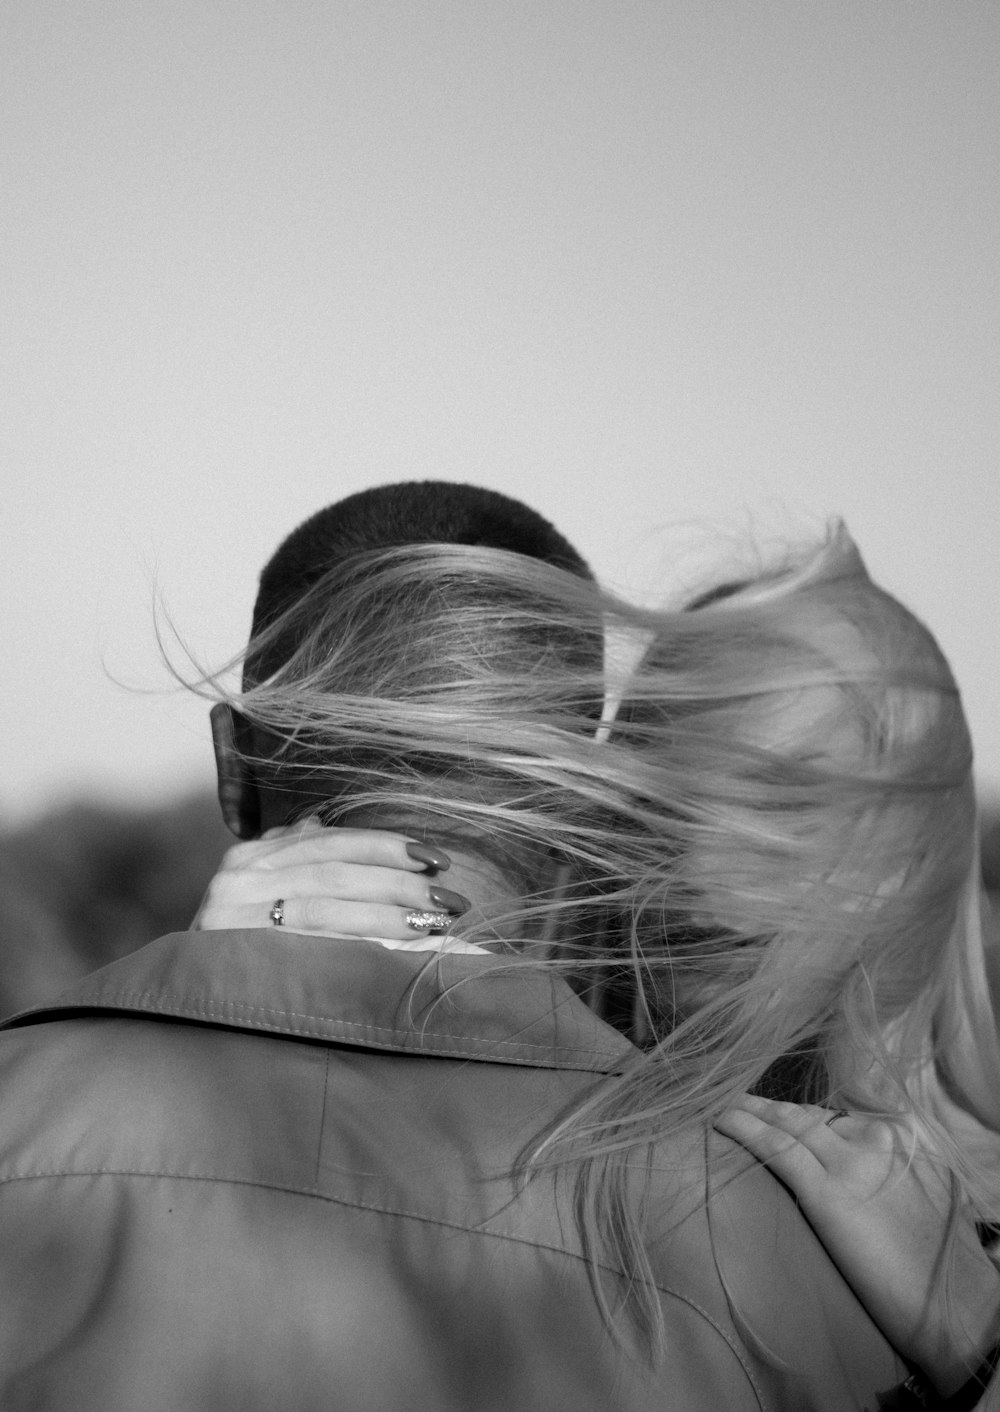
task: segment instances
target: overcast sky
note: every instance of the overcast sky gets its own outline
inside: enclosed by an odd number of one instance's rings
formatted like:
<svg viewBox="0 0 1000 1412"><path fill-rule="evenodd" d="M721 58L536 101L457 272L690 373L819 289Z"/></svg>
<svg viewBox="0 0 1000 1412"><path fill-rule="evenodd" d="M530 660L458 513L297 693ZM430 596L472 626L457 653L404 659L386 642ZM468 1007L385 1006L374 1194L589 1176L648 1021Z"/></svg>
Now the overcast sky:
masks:
<svg viewBox="0 0 1000 1412"><path fill-rule="evenodd" d="M997 232L1000 228L1000 8L990 0L205 0L8 0L0 5L3 454L3 819L88 791L141 802L212 778L203 704L172 693L156 652L152 601L156 586L185 641L212 663L240 647L259 569L284 533L320 505L373 482L426 477L479 482L522 497L555 520L607 580L645 599L666 597L691 570L692 543L725 559L739 536L813 534L831 513L845 516L876 576L929 622L965 690L983 784L1000 792L997 607L1000 596Z"/></svg>

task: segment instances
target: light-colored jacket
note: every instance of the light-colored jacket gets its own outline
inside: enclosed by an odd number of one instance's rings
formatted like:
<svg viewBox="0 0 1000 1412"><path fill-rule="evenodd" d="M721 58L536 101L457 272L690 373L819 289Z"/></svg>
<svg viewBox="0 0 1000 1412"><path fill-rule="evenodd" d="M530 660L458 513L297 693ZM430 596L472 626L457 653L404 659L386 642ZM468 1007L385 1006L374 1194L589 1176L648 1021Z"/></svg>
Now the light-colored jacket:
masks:
<svg viewBox="0 0 1000 1412"><path fill-rule="evenodd" d="M850 1292L783 1188L717 1135L687 1151L657 1150L648 1237L667 1330L667 1356L654 1369L618 1346L600 1319L572 1218L568 1183L541 1177L518 1193L509 1175L513 1159L547 1121L630 1054L627 1041L592 1015L563 982L521 965L497 974L496 957L413 955L362 942L301 937L274 930L171 935L89 977L52 1005L15 1018L0 1036L0 1407L5 1412L622 1412L874 1408L906 1372Z"/></svg>

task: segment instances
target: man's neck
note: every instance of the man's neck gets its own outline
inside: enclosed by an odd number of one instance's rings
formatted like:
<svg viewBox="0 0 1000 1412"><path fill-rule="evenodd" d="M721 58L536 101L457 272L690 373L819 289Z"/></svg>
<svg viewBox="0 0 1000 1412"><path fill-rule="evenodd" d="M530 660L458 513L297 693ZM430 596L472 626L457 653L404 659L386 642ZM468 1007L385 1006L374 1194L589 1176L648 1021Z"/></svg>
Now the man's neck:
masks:
<svg viewBox="0 0 1000 1412"><path fill-rule="evenodd" d="M443 886L466 897L471 905L469 912L458 918L449 929L452 934L460 936L468 935L481 944L488 944L492 938L501 941L514 939L523 933L517 921L520 899L515 889L497 867L473 853L455 847L449 840L441 844L450 860L449 868L436 876Z"/></svg>

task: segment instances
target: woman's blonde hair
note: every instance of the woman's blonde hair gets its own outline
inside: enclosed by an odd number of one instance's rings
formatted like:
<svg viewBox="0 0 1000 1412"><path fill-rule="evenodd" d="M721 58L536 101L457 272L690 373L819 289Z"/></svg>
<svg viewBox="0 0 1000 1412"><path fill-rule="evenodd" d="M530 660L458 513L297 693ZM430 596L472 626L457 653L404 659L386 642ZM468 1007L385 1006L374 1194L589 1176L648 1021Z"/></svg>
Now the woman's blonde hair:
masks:
<svg viewBox="0 0 1000 1412"><path fill-rule="evenodd" d="M627 1302L649 1332L658 1316L633 1180L653 1142L700 1130L745 1090L908 1118L984 1219L1000 1215L1000 1049L984 974L970 740L957 689L939 646L915 617L871 581L846 531L836 526L823 544L750 581L706 596L695 612L640 610L553 566L494 549L431 545L357 555L342 562L249 644L246 662L282 660L276 645L293 644L278 668L231 699L271 744L255 764L272 788L322 785L329 823L371 804L387 819L421 817L436 838L458 838L506 866L524 895L515 915L524 940L518 958L563 970L577 990L636 1040L635 1058L550 1127L525 1156L524 1173L569 1165L575 1174L578 1221L595 1270L603 1263L633 1275ZM614 727L598 730L605 690L599 651L607 633L634 639L638 660L624 684ZM553 857L563 864L560 887L547 883ZM610 1301L597 1277L595 1291L610 1318Z"/></svg>

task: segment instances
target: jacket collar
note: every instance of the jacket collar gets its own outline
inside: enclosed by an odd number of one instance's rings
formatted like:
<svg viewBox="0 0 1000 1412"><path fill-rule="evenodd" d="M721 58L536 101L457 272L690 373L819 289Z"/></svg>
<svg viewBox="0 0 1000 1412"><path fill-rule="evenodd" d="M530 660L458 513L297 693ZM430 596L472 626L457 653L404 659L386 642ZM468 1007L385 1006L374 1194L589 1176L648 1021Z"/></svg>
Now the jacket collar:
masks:
<svg viewBox="0 0 1000 1412"><path fill-rule="evenodd" d="M637 1052L629 1042L590 1011L561 977L525 962L489 955L452 954L434 955L386 949L371 941L303 936L272 929L176 933L164 937L86 977L48 1004L31 1008L2 1022L3 1029L98 1012L140 1015L404 1053L606 1073L618 1071Z"/></svg>

